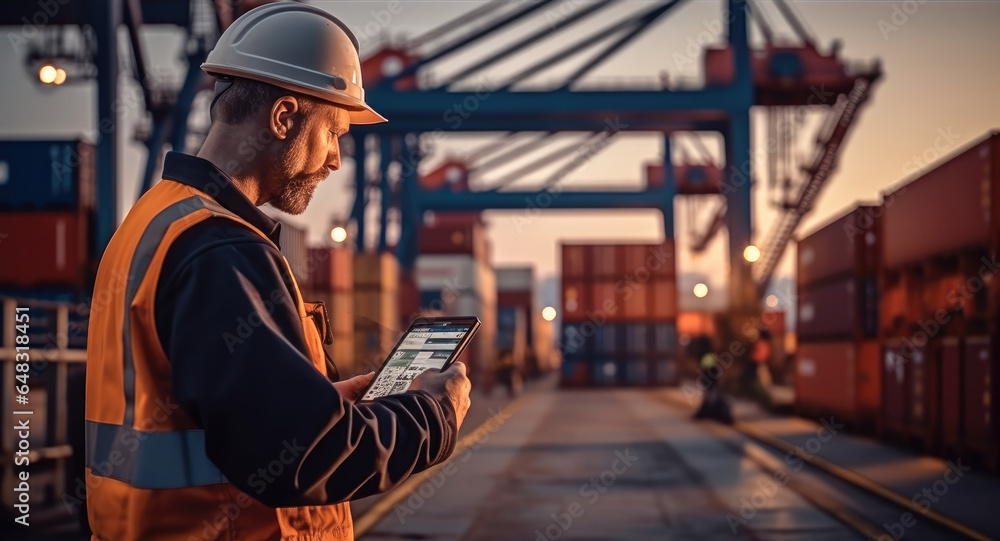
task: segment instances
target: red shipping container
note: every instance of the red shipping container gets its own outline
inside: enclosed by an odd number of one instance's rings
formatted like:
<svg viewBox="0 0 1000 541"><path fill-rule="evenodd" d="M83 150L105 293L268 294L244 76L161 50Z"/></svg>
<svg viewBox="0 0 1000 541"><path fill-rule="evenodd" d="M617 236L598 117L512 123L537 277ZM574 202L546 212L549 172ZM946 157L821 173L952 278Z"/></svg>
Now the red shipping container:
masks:
<svg viewBox="0 0 1000 541"><path fill-rule="evenodd" d="M843 418L853 424L858 420L855 372L857 349L853 340L844 342L799 342L796 356L795 383L795 407L800 413L811 416L823 416L832 415Z"/></svg>
<svg viewBox="0 0 1000 541"><path fill-rule="evenodd" d="M963 427L962 404L964 398L962 388L963 383L962 374L962 352L960 339L956 337L947 337L942 340L941 355L941 397L942 441L946 446L957 447L961 441L961 435Z"/></svg>
<svg viewBox="0 0 1000 541"><path fill-rule="evenodd" d="M562 286L562 320L565 322L586 320L586 316L585 312L589 309L590 303L589 299L591 294L589 284L580 280L564 280Z"/></svg>
<svg viewBox="0 0 1000 541"><path fill-rule="evenodd" d="M21 289L32 288L60 288L83 289L91 286L90 274L90 214L76 211L50 211L46 212L10 212L0 213L0 263L0 287Z"/></svg>
<svg viewBox="0 0 1000 541"><path fill-rule="evenodd" d="M892 340L883 345L882 353L883 385L883 396L882 425L887 432L898 436L907 432L908 392L907 394L906 367L909 363L909 356L904 355L903 342L896 340Z"/></svg>
<svg viewBox="0 0 1000 541"><path fill-rule="evenodd" d="M880 301L878 311L880 334L885 337L899 337L906 336L912 333L912 324L919 320L923 301L920 278L905 272L894 274L884 274L880 284Z"/></svg>
<svg viewBox="0 0 1000 541"><path fill-rule="evenodd" d="M588 310L597 315L598 320L602 314L607 317L607 321L620 321L624 319L624 313L622 297L615 292L615 282L608 280L599 280L591 284L591 295L589 302Z"/></svg>
<svg viewBox="0 0 1000 541"><path fill-rule="evenodd" d="M798 314L797 333L800 339L853 339L859 322L858 317L856 282L853 276L836 282L810 287L800 291L798 302Z"/></svg>
<svg viewBox="0 0 1000 541"><path fill-rule="evenodd" d="M309 278L309 286L315 290L340 291L350 291L353 287L353 253L346 248L336 247L309 248L306 264Z"/></svg>
<svg viewBox="0 0 1000 541"><path fill-rule="evenodd" d="M955 313L960 306L965 313L970 313L973 308L971 300L962 296L966 289L966 278L960 273L954 273L929 280L923 289L921 319L953 319ZM951 334L957 331L956 326L945 323L945 332Z"/></svg>
<svg viewBox="0 0 1000 541"><path fill-rule="evenodd" d="M671 279L660 278L649 282L650 289L652 294L651 300L650 313L653 320L666 320L676 318L678 312L677 303L676 282Z"/></svg>
<svg viewBox="0 0 1000 541"><path fill-rule="evenodd" d="M873 432L878 430L878 422L882 408L882 368L881 349L877 340L867 340L859 343L856 358L856 366L855 375L857 387L856 397L857 401L858 420L856 424Z"/></svg>
<svg viewBox="0 0 1000 541"><path fill-rule="evenodd" d="M562 276L565 278L582 278L589 275L586 260L586 247L583 245L570 245L564 244L561 246L562 256Z"/></svg>
<svg viewBox="0 0 1000 541"><path fill-rule="evenodd" d="M647 256L647 264L653 271L653 275L665 278L674 279L676 276L676 260L674 239L667 239L659 245L652 245Z"/></svg>
<svg viewBox="0 0 1000 541"><path fill-rule="evenodd" d="M617 246L613 245L588 245L589 257L589 263L592 276L597 278L614 279L620 279L623 277L618 275L618 269L617 258L619 250Z"/></svg>
<svg viewBox="0 0 1000 541"><path fill-rule="evenodd" d="M647 266L646 257L649 249L649 245L621 245L619 259L620 266L618 272L621 276L644 277L651 275L652 270Z"/></svg>
<svg viewBox="0 0 1000 541"><path fill-rule="evenodd" d="M488 248L483 225L479 222L463 220L456 223L450 222L442 218L434 225L425 225L420 228L418 244L420 254L468 254L480 258L485 258L488 254Z"/></svg>
<svg viewBox="0 0 1000 541"><path fill-rule="evenodd" d="M880 206L860 205L830 223L798 241L798 257L797 280L800 285L809 285L828 279L850 275L861 277L874 274L878 270L879 238L879 223L883 210Z"/></svg>
<svg viewBox="0 0 1000 541"><path fill-rule="evenodd" d="M998 433L998 422L993 393L995 373L992 360L990 340L988 336L967 337L964 355L964 428L966 443L973 447L980 448L996 440Z"/></svg>
<svg viewBox="0 0 1000 541"><path fill-rule="evenodd" d="M919 261L934 255L953 253L969 247L988 247L999 229L994 219L1000 209L995 208L1000 174L1000 168L994 166L1000 145L1000 133L989 133L987 137L961 152L942 161L933 169L896 190L884 195L885 213L883 219L883 257L886 268L898 268L907 263Z"/></svg>
<svg viewBox="0 0 1000 541"><path fill-rule="evenodd" d="M531 291L497 291L497 302L498 306L512 306L527 307L529 314L533 305L533 297Z"/></svg>

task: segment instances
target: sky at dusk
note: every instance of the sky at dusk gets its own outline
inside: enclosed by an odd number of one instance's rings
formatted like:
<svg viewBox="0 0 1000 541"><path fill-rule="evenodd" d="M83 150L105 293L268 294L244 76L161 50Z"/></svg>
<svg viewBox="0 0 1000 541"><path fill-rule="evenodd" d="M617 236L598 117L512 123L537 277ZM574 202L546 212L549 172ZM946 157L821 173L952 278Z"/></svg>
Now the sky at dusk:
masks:
<svg viewBox="0 0 1000 541"><path fill-rule="evenodd" d="M856 201L876 201L881 193L1000 126L1000 61L1000 2L929 1L925 2L835 1L792 1L824 52L835 39L842 41L841 56L853 62L881 61L884 73L841 153L840 164L815 209L798 231L806 233L847 210ZM533 264L539 277L558 273L557 248L558 241L657 241L663 237L662 216L655 211L606 211L594 212L550 211L525 221L517 211L487 211L495 265ZM698 43L725 41L724 30L719 31L722 0L689 0L585 78L581 84L626 87L652 84L664 74L683 85L699 85L702 74ZM5 74L0 101L0 138L70 138L89 130L96 121L95 88L90 84L40 89L6 38L0 42L0 69ZM377 50L379 44L417 35L478 6L479 2L406 1L391 14L388 2L313 1L343 19L360 37L363 56ZM646 161L658 160L663 147L659 135L629 133L615 138L608 148L574 171L563 183L564 190L639 188ZM620 18L648 7L650 2L623 0L592 18L496 65L471 83L500 81L535 60ZM326 234L332 216L345 217L352 202L353 162L345 159L343 168L321 184L309 209L301 216L285 218L308 229L314 243ZM722 237L706 252L695 257L687 251L692 211L701 208L696 224L707 220L708 202L677 201L675 220L681 270L706 275L711 282L723 284L726 264ZM122 142L120 202L121 214L136 200L145 149L131 138L140 110L124 108L118 132ZM435 66L425 77L440 78L531 31L550 25L558 13L542 9L541 14ZM161 28L144 33L158 80L179 82L185 68L179 31ZM763 240L776 215L769 203L775 193L761 180L754 191L755 241ZM489 135L442 137L427 167L447 155L459 155L488 141ZM807 156L818 118L817 113L805 113L799 135L801 157ZM542 168L511 185L520 189L538 185L559 167ZM476 176L472 185L487 185L532 157ZM766 1L763 7L779 36L794 36ZM571 72L574 62L532 79L540 85ZM763 112L754 112L754 131L757 144L765 139ZM558 135L551 148L582 138L581 134ZM133 96L138 86L123 76L122 93ZM710 150L718 148L718 138L706 133L703 138ZM790 249L779 273L793 272ZM681 135L674 147L694 148ZM581 9L583 1L570 1L567 10ZM205 111L201 100L196 111Z"/></svg>

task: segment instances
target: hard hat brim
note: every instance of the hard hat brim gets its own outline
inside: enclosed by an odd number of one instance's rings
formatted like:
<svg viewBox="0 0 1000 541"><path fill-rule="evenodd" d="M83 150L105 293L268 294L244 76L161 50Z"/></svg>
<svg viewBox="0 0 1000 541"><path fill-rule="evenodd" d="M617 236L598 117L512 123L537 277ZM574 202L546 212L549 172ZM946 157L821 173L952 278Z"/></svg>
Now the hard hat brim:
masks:
<svg viewBox="0 0 1000 541"><path fill-rule="evenodd" d="M337 91L300 83L272 74L265 73L249 68L206 63L200 66L205 73L240 77L270 84L292 91L306 94L321 100L343 106L347 109L350 115L350 123L359 125L374 124L388 122L388 120L363 101Z"/></svg>

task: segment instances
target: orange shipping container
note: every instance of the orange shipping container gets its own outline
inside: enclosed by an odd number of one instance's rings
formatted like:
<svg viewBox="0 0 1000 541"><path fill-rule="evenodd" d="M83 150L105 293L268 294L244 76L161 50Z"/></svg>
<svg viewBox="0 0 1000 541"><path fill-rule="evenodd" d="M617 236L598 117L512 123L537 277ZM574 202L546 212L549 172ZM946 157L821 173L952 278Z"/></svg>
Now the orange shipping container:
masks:
<svg viewBox="0 0 1000 541"><path fill-rule="evenodd" d="M658 279L650 282L652 296L651 297L651 314L653 318L658 320L665 319L671 319L677 317L677 305L676 282L669 279Z"/></svg>
<svg viewBox="0 0 1000 541"><path fill-rule="evenodd" d="M637 284L632 287L631 291L626 290L621 296L622 314L624 319L632 321L649 319L651 314L649 307L650 300L649 289L649 283L645 284Z"/></svg>
<svg viewBox="0 0 1000 541"><path fill-rule="evenodd" d="M587 308L592 313L606 316L608 321L618 321L624 318L621 297L615 293L615 289L614 282L610 280L602 280L591 283L591 296L589 304Z"/></svg>
<svg viewBox="0 0 1000 541"><path fill-rule="evenodd" d="M854 370L857 352L854 342L799 342L795 365L795 407L801 414L811 416L823 416L832 415L852 420L858 419L857 411L856 388L854 381Z"/></svg>

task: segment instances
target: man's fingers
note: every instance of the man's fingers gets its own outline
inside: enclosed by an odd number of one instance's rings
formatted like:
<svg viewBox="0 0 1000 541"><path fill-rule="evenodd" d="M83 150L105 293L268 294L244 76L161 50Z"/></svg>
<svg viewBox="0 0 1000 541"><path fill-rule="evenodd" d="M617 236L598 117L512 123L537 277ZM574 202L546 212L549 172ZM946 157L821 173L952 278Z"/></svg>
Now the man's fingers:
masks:
<svg viewBox="0 0 1000 541"><path fill-rule="evenodd" d="M463 375L467 375L467 368L464 362L455 362L450 369L454 369L458 371Z"/></svg>

